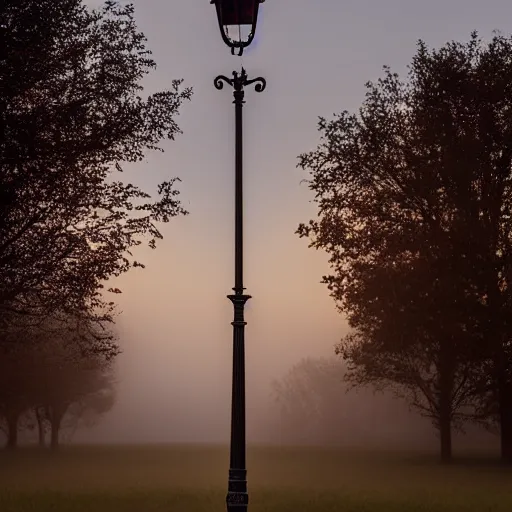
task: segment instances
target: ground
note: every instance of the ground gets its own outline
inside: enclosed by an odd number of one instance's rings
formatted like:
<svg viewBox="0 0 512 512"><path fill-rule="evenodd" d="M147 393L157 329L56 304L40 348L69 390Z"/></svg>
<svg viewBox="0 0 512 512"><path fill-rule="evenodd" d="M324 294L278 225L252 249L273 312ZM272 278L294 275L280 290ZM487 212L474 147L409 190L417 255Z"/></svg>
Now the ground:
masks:
<svg viewBox="0 0 512 512"><path fill-rule="evenodd" d="M413 512L418 511L503 512L512 510L512 469L506 469L483 458L460 461L450 467L440 467L434 455L359 451L340 449L253 447L248 450L250 512ZM228 454L227 448L212 446L155 446L115 447L65 447L57 454L42 453L34 449L25 449L13 454L0 452L0 511L5 512L122 512L208 512L224 510Z"/></svg>

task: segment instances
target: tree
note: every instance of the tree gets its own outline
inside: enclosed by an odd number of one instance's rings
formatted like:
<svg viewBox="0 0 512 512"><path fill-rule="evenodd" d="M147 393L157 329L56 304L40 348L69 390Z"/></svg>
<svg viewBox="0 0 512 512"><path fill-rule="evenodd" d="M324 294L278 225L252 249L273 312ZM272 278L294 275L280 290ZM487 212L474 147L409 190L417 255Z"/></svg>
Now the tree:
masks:
<svg viewBox="0 0 512 512"><path fill-rule="evenodd" d="M403 402L395 399L390 393L376 393L368 388L355 390L344 379L347 372L347 365L340 357L326 359L303 359L295 365L280 379L272 384L274 398L280 406L280 425L284 438L290 443L322 444L352 446L358 445L366 447L371 445L404 447L408 445L425 447L431 441L425 420L411 413Z"/></svg>
<svg viewBox="0 0 512 512"><path fill-rule="evenodd" d="M385 67L385 76L376 83L367 83L367 96L358 114L343 113L331 121L320 119L321 143L316 150L301 156L299 165L313 174L309 186L315 193L320 219L299 227L298 234L312 238L311 246L328 252L333 274L323 277L339 307L346 314L354 331L339 348L352 364L354 379L407 389L412 403L427 411L441 430L443 460L450 459L450 422L478 396L497 396L503 458L512 460L512 363L510 317L511 236L510 211L512 203L511 173L512 153L512 39L496 34L487 45L474 33L468 43L451 42L438 50L431 50L420 40L405 82Z"/></svg>
<svg viewBox="0 0 512 512"><path fill-rule="evenodd" d="M180 131L175 119L183 102L191 97L191 89L181 87L182 80L173 80L171 89L143 96L142 80L156 66L146 45L146 37L136 29L133 6L108 0L101 9L90 10L79 0L7 0L0 5L2 32L2 54L0 58L0 211L0 317L3 321L13 313L30 313L45 317L59 311L65 315L78 313L93 315L100 321L111 320L113 305L102 292L106 281L135 267L144 267L133 257L132 250L146 240L152 248L162 236L156 224L185 213L178 200L173 178L158 185L159 198L153 201L148 193L118 178L123 165L142 161L148 151L161 150L162 139L173 139Z"/></svg>
<svg viewBox="0 0 512 512"><path fill-rule="evenodd" d="M7 337L3 331L3 338L0 344L0 418L2 418L7 439L7 448L14 449L18 443L18 434L21 426L22 420L26 420L27 413L31 406L35 388L33 376L37 364L34 357L34 332L30 325L22 329L20 325L14 330L12 326Z"/></svg>
<svg viewBox="0 0 512 512"><path fill-rule="evenodd" d="M308 442L317 441L319 437L325 438L325 435L318 436L319 432L326 434L325 429L329 427L329 422L325 415L336 400L332 398L339 395L340 390L336 383L341 382L341 373L338 366L331 361L308 359L302 360L291 368L283 378L273 382L273 394L281 409L281 427L286 429L286 437L294 439L300 442Z"/></svg>
<svg viewBox="0 0 512 512"><path fill-rule="evenodd" d="M47 319L45 323L39 323L36 328L30 323L24 331L16 330L16 342L0 344L0 416L4 418L7 427L8 447L13 448L17 446L18 432L21 428L20 421L24 420L25 426L38 427L40 445L45 445L45 431L49 428L51 439L51 447L55 449L59 443L59 435L64 419L78 421L87 413L103 414L112 407L114 398L113 363L120 350L112 333L99 335L95 332L102 328L92 321L90 328L86 330L75 318L69 318L67 325Z"/></svg>
<svg viewBox="0 0 512 512"><path fill-rule="evenodd" d="M90 428L98 424L102 417L114 407L116 398L115 389L115 385L113 367L109 367L99 372L91 373L89 377L90 384L89 392L83 395L69 407L61 425L61 431L66 430L68 434L68 440L72 437L78 429L83 427Z"/></svg>
<svg viewBox="0 0 512 512"><path fill-rule="evenodd" d="M46 388L42 397L44 416L50 427L50 445L53 450L57 449L59 444L59 435L64 428L75 430L82 424L90 426L96 423L100 417L111 409L114 404L115 397L112 376L112 367L100 361L90 361L85 365L82 359L78 364L66 362L64 368L60 367L57 375L52 374L50 383Z"/></svg>
<svg viewBox="0 0 512 512"><path fill-rule="evenodd" d="M440 295L441 290L424 278L430 274L405 265L397 265L396 269L379 268L365 276L359 284L359 311L351 317L351 324L355 331L347 335L336 348L336 352L342 355L349 365L346 379L355 386L372 384L378 389L388 389L398 397L406 400L411 407L430 420L439 433L441 457L445 462L450 460L452 452L452 426L461 431L471 414L477 392L477 383L481 374L481 365L477 359L471 356L464 343L471 343L470 336L466 335L467 324L457 326L453 311L449 309L451 297ZM447 316L451 325L447 326L442 319ZM464 311L464 307L457 307L459 313Z"/></svg>
<svg viewBox="0 0 512 512"><path fill-rule="evenodd" d="M110 350L106 353L103 346L98 347L97 338L93 333L85 336L78 330L64 330L50 334L41 331L40 338L33 341L31 353L34 371L27 378L32 381L30 399L30 404L42 415L41 427L47 422L50 430L50 444L53 449L57 449L59 442L59 435L66 417L71 424L76 423L88 412L94 412L100 415L109 410L113 406L114 394L113 369L112 362L119 352L116 344L112 343Z"/></svg>

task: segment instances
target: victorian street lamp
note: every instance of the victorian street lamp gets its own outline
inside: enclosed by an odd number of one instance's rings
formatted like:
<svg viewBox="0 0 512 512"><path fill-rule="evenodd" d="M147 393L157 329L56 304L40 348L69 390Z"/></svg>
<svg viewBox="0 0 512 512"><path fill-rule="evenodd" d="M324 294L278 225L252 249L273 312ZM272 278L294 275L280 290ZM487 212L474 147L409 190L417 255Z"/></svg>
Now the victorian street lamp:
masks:
<svg viewBox="0 0 512 512"><path fill-rule="evenodd" d="M231 416L230 463L226 502L228 512L246 512L248 505L246 470L245 385L245 327L244 312L245 304L251 297L244 293L243 278L243 157L242 134L242 110L244 102L244 88L254 83L256 92L262 92L266 86L266 80L261 77L249 80L244 68L239 72L232 72L233 79L220 74L215 78L214 84L217 89L222 90L225 82L233 88L235 111L235 279L234 294L228 296L234 306L233 339L232 411ZM256 28L258 7L261 0L211 0L215 5L223 39L232 49L239 48L239 55L253 40ZM240 38L236 41L229 38L227 28L237 24L239 25L239 34L241 34L240 25L249 25L252 29L247 39Z"/></svg>
<svg viewBox="0 0 512 512"><path fill-rule="evenodd" d="M211 0L210 4L215 4L220 31L224 42L231 48L232 54L235 54L235 49L238 49L238 55L242 55L244 48L250 45L253 40L255 35L258 16L259 4L266 0ZM249 32L247 34L247 28L249 28Z"/></svg>

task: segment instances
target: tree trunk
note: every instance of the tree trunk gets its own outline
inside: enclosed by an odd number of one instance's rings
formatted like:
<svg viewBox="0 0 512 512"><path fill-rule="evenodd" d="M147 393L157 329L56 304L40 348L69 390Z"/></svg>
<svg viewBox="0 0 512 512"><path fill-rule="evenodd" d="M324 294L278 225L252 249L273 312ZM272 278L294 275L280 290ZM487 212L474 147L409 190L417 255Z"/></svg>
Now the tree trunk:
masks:
<svg viewBox="0 0 512 512"><path fill-rule="evenodd" d="M59 445L59 433L63 416L65 412L62 408L58 407L51 407L49 416L50 422L51 435L50 440L50 446L52 450L57 450Z"/></svg>
<svg viewBox="0 0 512 512"><path fill-rule="evenodd" d="M51 449L53 450L57 450L59 445L59 436L60 422L52 422L51 429Z"/></svg>
<svg viewBox="0 0 512 512"><path fill-rule="evenodd" d="M451 423L451 419L450 415L441 415L439 421L440 444L441 456L441 461L443 464L447 464L451 462L452 456L452 440Z"/></svg>
<svg viewBox="0 0 512 512"><path fill-rule="evenodd" d="M440 440L440 449L441 463L446 464L451 462L452 456L452 434L451 430L452 416L452 403L454 364L451 350L452 346L446 340L441 346L440 352L439 377L439 393L438 397L439 401L439 416L438 421Z"/></svg>
<svg viewBox="0 0 512 512"><path fill-rule="evenodd" d="M45 436L45 421L43 415L43 414L40 408L36 408L35 412L38 426L38 441L39 447L44 448L46 443L44 442L46 441Z"/></svg>
<svg viewBox="0 0 512 512"><path fill-rule="evenodd" d="M507 464L512 464L512 386L503 379L499 386L499 409L500 431L501 453L501 461Z"/></svg>
<svg viewBox="0 0 512 512"><path fill-rule="evenodd" d="M7 449L16 449L18 442L18 429L19 413L11 413L7 415L8 436L7 439Z"/></svg>

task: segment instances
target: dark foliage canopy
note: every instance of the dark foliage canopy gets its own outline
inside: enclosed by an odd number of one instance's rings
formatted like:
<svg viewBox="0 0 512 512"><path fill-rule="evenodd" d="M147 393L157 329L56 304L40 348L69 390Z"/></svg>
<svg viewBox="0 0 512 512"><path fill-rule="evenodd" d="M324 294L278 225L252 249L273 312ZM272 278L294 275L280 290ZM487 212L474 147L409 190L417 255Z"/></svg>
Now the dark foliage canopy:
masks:
<svg viewBox="0 0 512 512"><path fill-rule="evenodd" d="M136 29L133 6L108 0L100 9L91 10L80 0L6 0L0 4L2 49L0 62L0 314L4 319L13 312L63 312L94 311L105 319L111 318L113 302L105 300L104 283L136 266L143 266L132 256L132 250L145 241L152 248L161 235L157 225L185 212L180 204L174 178L159 184L157 198L120 178L122 164L141 162L148 151L161 150L161 140L174 138L180 131L175 119L183 102L191 97L191 89L182 87L182 80L173 80L171 89L144 96L142 80L156 66L146 45L146 37Z"/></svg>
<svg viewBox="0 0 512 512"><path fill-rule="evenodd" d="M512 39L496 34L488 44L483 42L475 32L467 43L452 42L435 51L420 41L405 81L386 67L383 79L367 84L366 99L357 114L344 112L332 120L320 119L319 128L323 138L317 149L301 156L299 166L311 172L310 186L318 206L318 218L300 226L298 233L311 239L311 246L329 253L332 272L323 278L342 312L346 314L353 331L337 348L351 363L350 375L354 383L393 387L423 413L438 421L443 409L451 421L467 412L477 396L486 396L489 389L501 382L511 384L512 354L511 338L512 276ZM500 400L506 399L503 385Z"/></svg>

